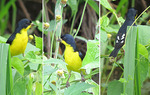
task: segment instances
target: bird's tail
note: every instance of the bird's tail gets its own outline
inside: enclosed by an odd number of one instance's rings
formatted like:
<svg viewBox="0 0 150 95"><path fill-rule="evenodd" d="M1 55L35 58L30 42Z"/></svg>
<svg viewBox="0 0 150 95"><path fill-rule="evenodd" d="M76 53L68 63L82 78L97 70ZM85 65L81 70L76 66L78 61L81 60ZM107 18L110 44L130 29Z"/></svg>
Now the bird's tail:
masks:
<svg viewBox="0 0 150 95"><path fill-rule="evenodd" d="M114 49L109 56L110 58L111 56L116 57L118 53L118 51L121 49Z"/></svg>

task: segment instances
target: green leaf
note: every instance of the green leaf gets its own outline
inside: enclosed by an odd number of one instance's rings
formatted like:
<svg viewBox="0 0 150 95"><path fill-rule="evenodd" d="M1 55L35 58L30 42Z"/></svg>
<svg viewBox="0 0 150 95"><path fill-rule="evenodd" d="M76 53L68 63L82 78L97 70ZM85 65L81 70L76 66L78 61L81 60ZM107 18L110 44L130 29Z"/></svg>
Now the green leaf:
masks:
<svg viewBox="0 0 150 95"><path fill-rule="evenodd" d="M24 71L24 65L21 60L17 57L12 57L11 62L13 68L15 68L23 77Z"/></svg>
<svg viewBox="0 0 150 95"><path fill-rule="evenodd" d="M71 8L72 12L72 16L76 13L78 9L78 5L77 0L68 0L67 3Z"/></svg>
<svg viewBox="0 0 150 95"><path fill-rule="evenodd" d="M41 37L38 37L35 35L34 34L36 47L42 50L43 45L43 41Z"/></svg>
<svg viewBox="0 0 150 95"><path fill-rule="evenodd" d="M114 11L110 5L108 1L109 0L100 0L101 3L99 3L109 10L113 12Z"/></svg>
<svg viewBox="0 0 150 95"><path fill-rule="evenodd" d="M94 9L97 14L98 16L99 14L99 8L97 4L94 0L88 0L88 4ZM85 1L86 1L87 0L85 0Z"/></svg>
<svg viewBox="0 0 150 95"><path fill-rule="evenodd" d="M7 95L9 93L10 94L11 92L11 94L13 93L9 90L13 88L10 87L13 87L12 82L13 81L12 78L12 73L10 61L11 57L10 59L9 46L9 45L4 43L0 43L0 93L3 95Z"/></svg>
<svg viewBox="0 0 150 95"><path fill-rule="evenodd" d="M124 65L124 76L125 80L129 81L127 83L126 82L124 86L125 92L126 93L129 95L133 95L134 93L134 80L135 66L135 62L136 54L135 56L136 51L135 53L136 49L136 45L137 31L137 27L133 26L130 30L131 31L126 30L128 31L127 33L125 46L125 50ZM128 28L129 30L129 27Z"/></svg>
<svg viewBox="0 0 150 95"><path fill-rule="evenodd" d="M27 86L27 95L32 95L32 81L33 83L32 73L30 73L29 76L29 80Z"/></svg>
<svg viewBox="0 0 150 95"><path fill-rule="evenodd" d="M82 67L83 67L88 64L91 63L93 63L93 65L99 64L99 49L98 44L99 46L99 41L91 40L90 39L87 43L87 51L82 63Z"/></svg>
<svg viewBox="0 0 150 95"><path fill-rule="evenodd" d="M107 41L107 34L103 29L99 30L101 31L100 34L100 41L104 43Z"/></svg>
<svg viewBox="0 0 150 95"><path fill-rule="evenodd" d="M115 81L111 81L108 85L107 95L121 95L122 92L123 94L123 83L122 83L117 80L113 80Z"/></svg>
<svg viewBox="0 0 150 95"><path fill-rule="evenodd" d="M139 37L139 43L143 45L145 45L149 44L150 40L150 35L149 37L150 33L149 30L150 32L150 27L149 26L141 25L136 26L138 27Z"/></svg>
<svg viewBox="0 0 150 95"><path fill-rule="evenodd" d="M33 51L29 51L25 56L26 59L33 63L42 64L43 61L42 61L41 57L36 55Z"/></svg>
<svg viewBox="0 0 150 95"><path fill-rule="evenodd" d="M100 23L101 27L105 27L109 25L109 21L110 22L108 17L106 16L108 15L105 15L100 18Z"/></svg>
<svg viewBox="0 0 150 95"><path fill-rule="evenodd" d="M16 82L15 82L13 90L14 90L14 95L25 95L26 84L26 80L23 78L18 79Z"/></svg>
<svg viewBox="0 0 150 95"><path fill-rule="evenodd" d="M46 64L53 64L51 63L56 64L61 64L66 65L68 64L63 61L63 60L52 58L49 59L44 61L43 63Z"/></svg>
<svg viewBox="0 0 150 95"><path fill-rule="evenodd" d="M44 75L49 75L56 71L56 69L52 68L51 65L45 65L43 66L44 70L44 72L43 70Z"/></svg>
<svg viewBox="0 0 150 95"><path fill-rule="evenodd" d="M99 86L96 82L92 80L88 80L88 83L95 86L96 87L92 87L92 89L93 95L99 95L100 94L99 91Z"/></svg>
<svg viewBox="0 0 150 95"><path fill-rule="evenodd" d="M27 46L25 52L26 55L29 51L32 51L37 52L35 51L40 51L40 49L35 47L35 46L29 43L27 43Z"/></svg>
<svg viewBox="0 0 150 95"><path fill-rule="evenodd" d="M149 63L148 59L142 57L141 59L140 57L139 65L140 79L141 83L140 81L141 85L141 87L143 83L147 77L149 65L150 61Z"/></svg>
<svg viewBox="0 0 150 95"><path fill-rule="evenodd" d="M35 95L42 95L42 84L38 82L35 83L36 87L35 85L36 88L35 89Z"/></svg>
<svg viewBox="0 0 150 95"><path fill-rule="evenodd" d="M12 0L6 4L3 8L4 9L0 11L1 15L0 16L0 20L2 20L2 19L6 14L7 16L7 14L9 11L9 9L13 3L15 3L16 0Z"/></svg>
<svg viewBox="0 0 150 95"><path fill-rule="evenodd" d="M7 39L1 36L0 37L0 43L4 43L8 40Z"/></svg>
<svg viewBox="0 0 150 95"><path fill-rule="evenodd" d="M84 83L76 83L72 85L66 90L65 89L64 95L80 95L81 92L89 88L93 87L95 86L82 82Z"/></svg>
<svg viewBox="0 0 150 95"><path fill-rule="evenodd" d="M140 54L146 58L148 59L148 52L146 48L144 48L146 47L141 44L140 43L138 47L139 47L138 51L139 49L138 53L139 51L139 55Z"/></svg>

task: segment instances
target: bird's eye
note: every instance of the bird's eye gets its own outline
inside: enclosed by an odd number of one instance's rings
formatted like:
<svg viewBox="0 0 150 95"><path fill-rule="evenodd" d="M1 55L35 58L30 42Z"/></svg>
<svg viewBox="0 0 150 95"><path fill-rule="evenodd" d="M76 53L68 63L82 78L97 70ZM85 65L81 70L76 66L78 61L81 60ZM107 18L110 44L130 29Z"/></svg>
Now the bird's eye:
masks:
<svg viewBox="0 0 150 95"><path fill-rule="evenodd" d="M30 25L30 22L25 23L28 25Z"/></svg>

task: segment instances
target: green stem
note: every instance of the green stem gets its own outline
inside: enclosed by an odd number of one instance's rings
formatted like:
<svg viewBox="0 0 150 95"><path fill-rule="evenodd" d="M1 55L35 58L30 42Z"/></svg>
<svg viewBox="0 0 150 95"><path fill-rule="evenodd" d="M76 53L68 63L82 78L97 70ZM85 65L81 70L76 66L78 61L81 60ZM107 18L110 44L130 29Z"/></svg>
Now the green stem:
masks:
<svg viewBox="0 0 150 95"><path fill-rule="evenodd" d="M61 5L62 9L61 7L61 23L59 35L57 36L60 36L56 38L60 38L61 34L62 26L63 22L62 21L62 17L63 9L63 5ZM60 42L56 42L56 49L55 53L55 57L56 59L58 55L59 43Z"/></svg>
<svg viewBox="0 0 150 95"><path fill-rule="evenodd" d="M12 32L16 31L15 30L16 17L16 7L15 3L12 4L13 10L12 23Z"/></svg>
<svg viewBox="0 0 150 95"><path fill-rule="evenodd" d="M54 37L56 29L56 23L55 21L55 26L52 37L51 41L51 45L50 54L50 58L52 58L52 52L53 44L54 40L53 42L54 38Z"/></svg>
<svg viewBox="0 0 150 95"><path fill-rule="evenodd" d="M71 25L70 34L73 34L73 29L74 23L76 16L77 12L76 11L73 17L73 20Z"/></svg>
<svg viewBox="0 0 150 95"><path fill-rule="evenodd" d="M135 0L132 0L132 7L136 6L135 5Z"/></svg>
<svg viewBox="0 0 150 95"><path fill-rule="evenodd" d="M110 72L106 81L106 85L107 85L110 78L115 68L115 62L114 62L113 66ZM102 93L102 95L104 95L104 94L106 87L104 87L104 89Z"/></svg>
<svg viewBox="0 0 150 95"><path fill-rule="evenodd" d="M78 28L76 34L75 33L74 37L75 39L77 35L81 26L83 18L85 11L88 0L86 0L82 14Z"/></svg>

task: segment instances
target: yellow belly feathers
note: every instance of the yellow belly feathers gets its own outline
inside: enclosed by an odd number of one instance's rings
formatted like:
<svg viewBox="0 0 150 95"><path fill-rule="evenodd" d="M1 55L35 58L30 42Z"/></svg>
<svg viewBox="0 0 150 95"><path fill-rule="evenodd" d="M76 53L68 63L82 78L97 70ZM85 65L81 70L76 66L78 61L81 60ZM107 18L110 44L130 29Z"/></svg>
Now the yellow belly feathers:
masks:
<svg viewBox="0 0 150 95"><path fill-rule="evenodd" d="M73 48L72 47L68 45L68 47L67 45L64 53L65 62L69 65L67 65L68 70L72 70L78 72L79 72L82 65L82 61L80 57L78 52L74 52Z"/></svg>
<svg viewBox="0 0 150 95"><path fill-rule="evenodd" d="M18 55L22 53L24 53L25 50L27 45L28 40L27 29L23 29L19 32L21 33L17 33L15 38L12 43L10 47L11 55L12 56Z"/></svg>

